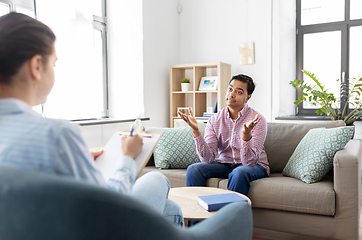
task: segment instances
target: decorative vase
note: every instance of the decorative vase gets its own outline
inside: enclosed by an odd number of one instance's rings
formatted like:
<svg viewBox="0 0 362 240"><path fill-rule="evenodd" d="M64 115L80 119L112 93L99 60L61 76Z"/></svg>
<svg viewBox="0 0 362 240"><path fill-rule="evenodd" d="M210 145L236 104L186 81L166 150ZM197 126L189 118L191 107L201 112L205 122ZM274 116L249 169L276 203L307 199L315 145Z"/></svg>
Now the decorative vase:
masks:
<svg viewBox="0 0 362 240"><path fill-rule="evenodd" d="M189 87L190 83L181 83L181 86L182 92L186 92L189 91Z"/></svg>

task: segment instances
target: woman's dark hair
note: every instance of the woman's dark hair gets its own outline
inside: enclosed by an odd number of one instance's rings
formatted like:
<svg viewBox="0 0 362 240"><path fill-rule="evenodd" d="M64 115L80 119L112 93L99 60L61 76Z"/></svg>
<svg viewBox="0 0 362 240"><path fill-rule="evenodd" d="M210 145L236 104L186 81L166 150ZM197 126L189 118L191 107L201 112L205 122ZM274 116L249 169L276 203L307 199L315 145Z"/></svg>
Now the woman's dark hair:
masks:
<svg viewBox="0 0 362 240"><path fill-rule="evenodd" d="M34 19L23 14L13 12L0 17L0 84L10 84L13 76L17 73L20 67L28 60L37 54L41 55L44 63L48 62L48 56L52 54L55 40L55 36L51 29L42 23Z"/></svg>
<svg viewBox="0 0 362 240"><path fill-rule="evenodd" d="M243 74L241 74L233 76L229 83L229 84L234 80L238 80L243 82L247 84L247 91L248 95L253 93L253 92L255 89L255 85L252 78L248 76Z"/></svg>

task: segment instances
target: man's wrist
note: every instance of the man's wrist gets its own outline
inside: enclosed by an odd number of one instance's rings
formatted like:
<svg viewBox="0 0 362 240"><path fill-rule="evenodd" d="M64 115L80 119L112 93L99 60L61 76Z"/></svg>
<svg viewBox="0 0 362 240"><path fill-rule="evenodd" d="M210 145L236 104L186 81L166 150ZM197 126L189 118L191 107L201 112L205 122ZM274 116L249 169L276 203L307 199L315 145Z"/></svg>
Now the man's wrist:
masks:
<svg viewBox="0 0 362 240"><path fill-rule="evenodd" d="M250 134L243 134L243 138L242 136L243 141L249 141L252 137L252 135Z"/></svg>
<svg viewBox="0 0 362 240"><path fill-rule="evenodd" d="M195 138L199 137L201 135L201 131L200 133L199 129L195 129L197 130L193 130L193 134Z"/></svg>

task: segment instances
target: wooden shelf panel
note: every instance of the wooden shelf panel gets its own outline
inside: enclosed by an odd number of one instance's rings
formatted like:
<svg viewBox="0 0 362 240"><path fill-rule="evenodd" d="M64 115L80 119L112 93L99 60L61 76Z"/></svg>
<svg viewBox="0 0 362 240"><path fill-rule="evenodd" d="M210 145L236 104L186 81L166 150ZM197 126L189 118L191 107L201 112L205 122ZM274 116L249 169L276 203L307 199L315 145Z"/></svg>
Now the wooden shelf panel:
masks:
<svg viewBox="0 0 362 240"><path fill-rule="evenodd" d="M185 91L187 92L183 91L172 91L172 94L185 94L194 93L196 94L201 93L205 94L203 93L218 93L218 91L216 90L214 91Z"/></svg>
<svg viewBox="0 0 362 240"><path fill-rule="evenodd" d="M194 93L194 91L186 91L188 92L180 91L173 91L172 94L187 94Z"/></svg>
<svg viewBox="0 0 362 240"><path fill-rule="evenodd" d="M216 91L195 91L196 95L198 93L218 93L218 90L214 90Z"/></svg>

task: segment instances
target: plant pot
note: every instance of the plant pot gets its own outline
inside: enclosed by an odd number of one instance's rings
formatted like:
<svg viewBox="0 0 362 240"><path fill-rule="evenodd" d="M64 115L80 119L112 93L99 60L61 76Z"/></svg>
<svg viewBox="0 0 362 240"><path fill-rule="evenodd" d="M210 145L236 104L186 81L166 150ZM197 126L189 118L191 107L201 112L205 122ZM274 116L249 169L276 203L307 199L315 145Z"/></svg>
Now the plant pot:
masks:
<svg viewBox="0 0 362 240"><path fill-rule="evenodd" d="M190 83L181 83L181 86L182 92L186 92L190 90L189 89Z"/></svg>

